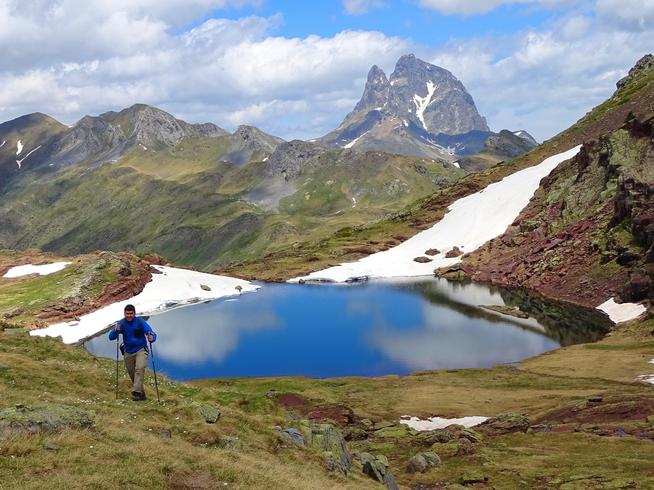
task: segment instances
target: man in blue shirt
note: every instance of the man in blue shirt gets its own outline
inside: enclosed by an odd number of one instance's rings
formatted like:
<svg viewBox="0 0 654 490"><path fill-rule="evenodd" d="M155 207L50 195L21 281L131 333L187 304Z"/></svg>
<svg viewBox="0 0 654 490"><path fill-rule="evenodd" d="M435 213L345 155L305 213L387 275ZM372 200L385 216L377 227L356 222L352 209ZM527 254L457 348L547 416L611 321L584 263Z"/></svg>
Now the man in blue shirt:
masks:
<svg viewBox="0 0 654 490"><path fill-rule="evenodd" d="M125 365L133 384L132 389L132 400L137 401L141 401L146 399L143 384L144 373L147 365L148 355L148 342L155 342L157 337L156 334L145 320L141 318L137 318L135 314L135 307L129 303L124 309L124 318L114 324L114 328L109 333L109 339L112 341L117 339L121 333L123 337L124 351L124 359Z"/></svg>

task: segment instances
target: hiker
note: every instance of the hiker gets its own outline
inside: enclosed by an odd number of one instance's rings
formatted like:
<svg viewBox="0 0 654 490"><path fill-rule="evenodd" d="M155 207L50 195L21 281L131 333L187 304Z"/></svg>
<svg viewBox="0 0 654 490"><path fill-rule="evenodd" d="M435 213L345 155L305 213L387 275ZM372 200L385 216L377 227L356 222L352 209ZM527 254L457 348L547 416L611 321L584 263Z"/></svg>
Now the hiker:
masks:
<svg viewBox="0 0 654 490"><path fill-rule="evenodd" d="M124 318L114 324L114 328L109 333L109 339L113 341L118 339L119 334L123 334L123 343L120 350L123 351L125 366L133 383L132 390L132 400L137 401L141 401L147 399L143 387L144 372L147 365L149 351L148 344L156 341L157 336L148 323L143 319L135 316L135 307L129 303L124 309Z"/></svg>

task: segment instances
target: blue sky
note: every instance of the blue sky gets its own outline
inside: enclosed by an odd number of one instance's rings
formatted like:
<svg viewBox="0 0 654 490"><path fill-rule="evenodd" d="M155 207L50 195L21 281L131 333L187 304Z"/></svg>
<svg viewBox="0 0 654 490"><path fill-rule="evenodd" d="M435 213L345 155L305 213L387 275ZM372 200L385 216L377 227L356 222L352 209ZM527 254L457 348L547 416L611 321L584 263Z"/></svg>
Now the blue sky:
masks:
<svg viewBox="0 0 654 490"><path fill-rule="evenodd" d="M0 0L0 122L37 110L72 125L84 115L125 108L138 102L154 105L190 122L213 122L231 131L241 124L251 124L286 139L320 137L337 126L360 98L368 71L374 63L390 74L397 59L406 52L449 70L463 82L492 129L526 129L541 141L568 127L613 92L616 82L643 55L654 50L654 0L334 0L314 2L267 0L114 0L110 2L88 2L84 0Z"/></svg>
<svg viewBox="0 0 654 490"><path fill-rule="evenodd" d="M344 30L374 30L383 32L387 35L410 38L416 42L426 44L443 43L452 37L463 38L477 37L484 34L500 34L521 30L526 26L539 27L561 12L532 5L523 4L503 6L484 14L478 15L457 14L445 15L421 6L416 1L406 0L384 2L382 6L354 15L348 13L342 2L334 1L307 2L303 1L277 1L264 1L259 5L248 5L210 12L207 16L190 23L187 27L194 27L211 17L223 17L235 19L248 15L268 17L278 15L282 18L279 28L273 33L290 37L306 37L312 35L330 37Z"/></svg>

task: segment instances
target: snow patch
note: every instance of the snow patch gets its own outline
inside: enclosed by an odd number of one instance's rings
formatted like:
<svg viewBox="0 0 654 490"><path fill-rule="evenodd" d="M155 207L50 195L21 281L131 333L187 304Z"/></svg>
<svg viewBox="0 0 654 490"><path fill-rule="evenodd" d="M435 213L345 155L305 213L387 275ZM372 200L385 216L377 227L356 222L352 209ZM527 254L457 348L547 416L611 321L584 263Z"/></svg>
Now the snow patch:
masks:
<svg viewBox="0 0 654 490"><path fill-rule="evenodd" d="M17 144L17 148L16 155L18 155L22 152L23 148L23 145L21 140L18 140Z"/></svg>
<svg viewBox="0 0 654 490"><path fill-rule="evenodd" d="M623 303L619 304L615 302L613 296L611 298L597 307L601 311L605 312L614 323L618 323L632 320L636 318L646 311L646 309L643 305L635 303Z"/></svg>
<svg viewBox="0 0 654 490"><path fill-rule="evenodd" d="M59 271L63 269L72 262L56 262L56 263L37 265L27 264L13 267L7 271L3 277L6 278L15 278L31 274L48 275Z"/></svg>
<svg viewBox="0 0 654 490"><path fill-rule="evenodd" d="M348 149L352 147L359 139L366 135L369 131L366 131L358 137L353 140L349 143L343 146L343 148L347 148Z"/></svg>
<svg viewBox="0 0 654 490"><path fill-rule="evenodd" d="M270 156L266 156L262 161L264 162L268 161L269 157Z"/></svg>
<svg viewBox="0 0 654 490"><path fill-rule="evenodd" d="M32 150L26 155L21 159L18 160L17 158L16 162L17 164L19 169L21 168L22 164L23 161L27 158L34 152L38 150L41 146L40 144L39 146Z"/></svg>
<svg viewBox="0 0 654 490"><path fill-rule="evenodd" d="M352 202L353 202L352 206L353 208L356 207L357 203L356 198L354 197L352 197Z"/></svg>
<svg viewBox="0 0 654 490"><path fill-rule="evenodd" d="M458 168L461 168L459 163L458 161L454 161L453 160L452 165Z"/></svg>
<svg viewBox="0 0 654 490"><path fill-rule="evenodd" d="M436 87L430 80L426 83L428 94L424 97L420 97L419 95L415 94L413 98L413 101L416 106L416 114L422 123L425 130L427 129L424 119L424 112L427 107L431 101L433 95L435 91Z"/></svg>
<svg viewBox="0 0 654 490"><path fill-rule="evenodd" d="M400 424L404 424L417 431L429 431L444 428L454 424L463 426L469 428L480 424L488 420L488 417L478 416L473 416L449 419L438 417L434 417L423 420L416 417L403 416L400 420Z"/></svg>
<svg viewBox="0 0 654 490"><path fill-rule="evenodd" d="M0 148L4 146L6 142L6 140L5 140L3 141L2 141L1 145L0 143Z"/></svg>
<svg viewBox="0 0 654 490"><path fill-rule="evenodd" d="M548 158L539 164L512 174L476 193L457 200L449 207L449 211L442 220L397 246L382 252L373 254L351 263L346 263L290 280L297 283L300 279L307 280L343 282L349 278L366 276L370 278L432 276L435 268L452 265L461 261L460 257L446 258L444 253L437 255L431 262L423 263L415 262L413 258L424 255L425 249L436 248L444 252L457 246L471 252L490 240L502 234L528 203L539 186L541 179L547 175L560 163L573 157L578 153L580 145L572 149Z"/></svg>
<svg viewBox="0 0 654 490"><path fill-rule="evenodd" d="M106 328L112 323L122 318L124 306L131 303L135 305L138 315L149 315L161 313L178 307L228 296L238 295L242 292L254 291L261 287L250 282L234 278L163 266L152 266L163 273L159 274L152 274L152 279L139 294L131 298L112 304L81 317L79 322L65 322L51 325L43 329L31 331L31 335L56 337L61 336L64 343L74 343L98 333ZM208 286L210 290L202 289L202 285Z"/></svg>

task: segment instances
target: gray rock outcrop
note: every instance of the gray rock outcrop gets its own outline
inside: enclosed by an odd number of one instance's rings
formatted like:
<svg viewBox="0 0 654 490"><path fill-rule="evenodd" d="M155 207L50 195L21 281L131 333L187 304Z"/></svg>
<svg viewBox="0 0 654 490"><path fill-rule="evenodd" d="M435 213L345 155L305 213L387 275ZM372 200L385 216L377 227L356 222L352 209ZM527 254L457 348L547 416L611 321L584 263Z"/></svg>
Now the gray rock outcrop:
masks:
<svg viewBox="0 0 654 490"><path fill-rule="evenodd" d="M299 175L304 164L329 150L322 146L299 140L294 140L279 145L272 154L267 162L267 172L269 176L281 175L287 180L293 179Z"/></svg>

